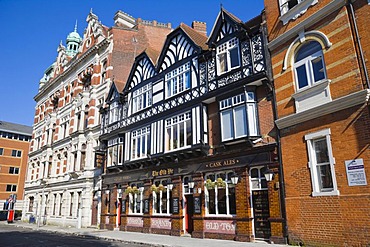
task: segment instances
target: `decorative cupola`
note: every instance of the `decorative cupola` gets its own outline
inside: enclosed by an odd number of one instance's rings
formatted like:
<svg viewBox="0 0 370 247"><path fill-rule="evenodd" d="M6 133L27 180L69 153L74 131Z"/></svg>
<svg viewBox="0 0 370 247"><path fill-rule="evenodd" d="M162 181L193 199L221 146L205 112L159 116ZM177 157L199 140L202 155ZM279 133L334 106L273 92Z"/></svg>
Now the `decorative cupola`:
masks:
<svg viewBox="0 0 370 247"><path fill-rule="evenodd" d="M78 33L77 32L77 20L75 26L73 33L72 31L67 37L66 41L67 47L66 52L67 56L72 57L76 55L78 53L80 45L82 41L82 39Z"/></svg>

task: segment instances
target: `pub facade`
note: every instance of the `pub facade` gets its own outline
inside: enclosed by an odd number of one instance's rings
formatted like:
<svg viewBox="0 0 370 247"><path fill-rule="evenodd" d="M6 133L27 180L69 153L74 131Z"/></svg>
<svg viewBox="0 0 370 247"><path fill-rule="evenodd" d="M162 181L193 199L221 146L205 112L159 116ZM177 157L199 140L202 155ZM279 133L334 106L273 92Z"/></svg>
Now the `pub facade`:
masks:
<svg viewBox="0 0 370 247"><path fill-rule="evenodd" d="M280 206L279 166L269 71L262 14L244 23L221 7L210 36L206 36L206 23L194 22L191 28L183 23L168 35L161 52L148 48L137 56L123 91L119 91L113 84L106 100L106 107L102 109L101 151L105 151L105 169L102 176L102 197L101 228L180 236L187 235L197 238L217 238L241 241L268 240L274 242L284 242L283 231L283 219Z"/></svg>

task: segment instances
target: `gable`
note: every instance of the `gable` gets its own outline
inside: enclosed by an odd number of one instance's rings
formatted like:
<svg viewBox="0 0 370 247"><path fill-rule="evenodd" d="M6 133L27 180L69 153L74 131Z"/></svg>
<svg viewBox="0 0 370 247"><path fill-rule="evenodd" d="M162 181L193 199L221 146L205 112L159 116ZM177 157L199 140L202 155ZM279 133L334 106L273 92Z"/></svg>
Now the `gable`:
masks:
<svg viewBox="0 0 370 247"><path fill-rule="evenodd" d="M113 102L118 100L120 96L120 95L116 87L114 81L110 87L110 89L105 102L109 104Z"/></svg>
<svg viewBox="0 0 370 247"><path fill-rule="evenodd" d="M154 65L152 63L150 59L146 56L144 56L137 62L135 67L133 67L132 75L129 78L129 88L132 88L136 86L143 81L144 81L152 77L156 74Z"/></svg>
<svg viewBox="0 0 370 247"><path fill-rule="evenodd" d="M159 65L159 72L161 72L165 70L174 64L181 60L193 55L195 51L199 49L199 48L195 46L193 42L182 32L177 33L174 37L173 37L167 40L164 48L160 57L158 67Z"/></svg>
<svg viewBox="0 0 370 247"><path fill-rule="evenodd" d="M226 37L238 31L237 29L238 25L241 25L242 23L238 18L232 15L223 9L222 8L217 18L210 35L207 43L212 45L213 44L217 43L225 37Z"/></svg>

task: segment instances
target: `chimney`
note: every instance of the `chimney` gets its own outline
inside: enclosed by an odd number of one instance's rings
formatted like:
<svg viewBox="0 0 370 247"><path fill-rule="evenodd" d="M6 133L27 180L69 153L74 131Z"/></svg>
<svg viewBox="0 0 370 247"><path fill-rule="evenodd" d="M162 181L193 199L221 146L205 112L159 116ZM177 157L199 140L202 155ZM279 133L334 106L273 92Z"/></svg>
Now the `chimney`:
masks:
<svg viewBox="0 0 370 247"><path fill-rule="evenodd" d="M194 21L192 23L192 28L197 31L201 33L202 33L207 36L207 31L206 22Z"/></svg>
<svg viewBox="0 0 370 247"><path fill-rule="evenodd" d="M136 25L136 19L128 14L123 12L119 10L120 11L117 11L114 17L115 26L121 27L125 27L132 28Z"/></svg>

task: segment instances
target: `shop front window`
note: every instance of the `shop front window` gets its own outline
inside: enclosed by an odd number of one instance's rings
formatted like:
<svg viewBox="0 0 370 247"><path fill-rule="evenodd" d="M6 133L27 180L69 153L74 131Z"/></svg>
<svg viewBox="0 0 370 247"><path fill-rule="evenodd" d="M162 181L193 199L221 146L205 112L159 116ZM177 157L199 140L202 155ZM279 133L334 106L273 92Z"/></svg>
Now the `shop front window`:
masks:
<svg viewBox="0 0 370 247"><path fill-rule="evenodd" d="M207 214L212 215L236 215L236 207L235 186L231 182L231 177L234 172L228 171L229 172L212 173L206 174L205 179L206 206L206 210Z"/></svg>
<svg viewBox="0 0 370 247"><path fill-rule="evenodd" d="M153 204L153 214L160 214L167 215L172 213L171 207L170 203L172 198L172 191L168 188L167 184L167 180L156 180L152 186Z"/></svg>

